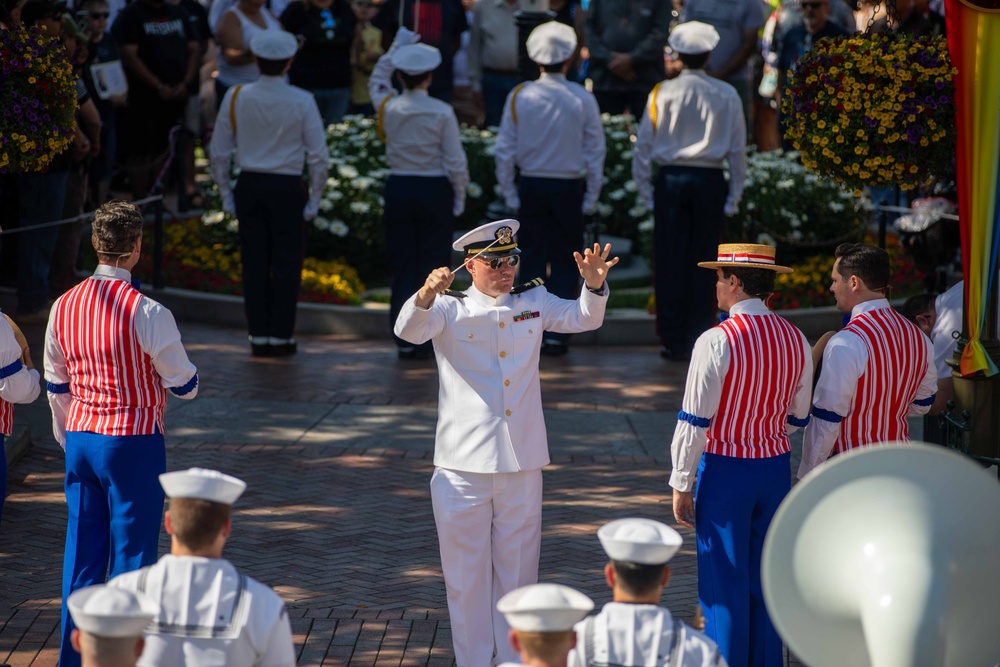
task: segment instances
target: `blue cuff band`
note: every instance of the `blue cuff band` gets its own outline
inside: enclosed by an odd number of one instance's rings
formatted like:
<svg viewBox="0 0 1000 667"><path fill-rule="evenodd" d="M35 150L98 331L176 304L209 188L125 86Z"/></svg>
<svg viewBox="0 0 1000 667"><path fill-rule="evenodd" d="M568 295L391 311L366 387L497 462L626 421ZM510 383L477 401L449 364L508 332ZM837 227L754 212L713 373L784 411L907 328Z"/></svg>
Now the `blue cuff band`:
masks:
<svg viewBox="0 0 1000 667"><path fill-rule="evenodd" d="M182 396L186 395L195 389L198 385L198 376L197 372L187 383L179 387L170 387L169 389L175 396Z"/></svg>
<svg viewBox="0 0 1000 667"><path fill-rule="evenodd" d="M913 401L913 404L920 406L931 406L934 402L936 398L936 393L925 399L918 399Z"/></svg>
<svg viewBox="0 0 1000 667"><path fill-rule="evenodd" d="M816 406L813 406L812 411L812 415L820 419L833 423L840 423L843 419L843 417L834 412L820 408Z"/></svg>
<svg viewBox="0 0 1000 667"><path fill-rule="evenodd" d="M24 366L20 359L17 359L9 365L0 368L0 379L4 379L15 374L21 370Z"/></svg>
<svg viewBox="0 0 1000 667"><path fill-rule="evenodd" d="M70 389L69 383L55 384L50 382L46 382L47 389L48 393L57 394L64 394L69 393Z"/></svg>
<svg viewBox="0 0 1000 667"><path fill-rule="evenodd" d="M685 412L682 409L678 414L678 420L687 422L696 427L703 428L709 427L710 423L710 419L696 416Z"/></svg>
<svg viewBox="0 0 1000 667"><path fill-rule="evenodd" d="M808 415L803 418L797 418L791 415L788 415L787 420L788 424L796 427L803 428L807 426L811 418Z"/></svg>

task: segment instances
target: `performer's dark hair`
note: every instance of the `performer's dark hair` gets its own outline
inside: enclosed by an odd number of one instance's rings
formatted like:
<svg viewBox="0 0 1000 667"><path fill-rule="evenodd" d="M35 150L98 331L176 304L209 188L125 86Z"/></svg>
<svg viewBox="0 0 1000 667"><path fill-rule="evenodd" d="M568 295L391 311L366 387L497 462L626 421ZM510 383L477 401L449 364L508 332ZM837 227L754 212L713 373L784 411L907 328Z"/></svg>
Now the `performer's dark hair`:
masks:
<svg viewBox="0 0 1000 667"><path fill-rule="evenodd" d="M540 65L541 70L547 73L561 73L566 61L560 61L562 62L555 63L548 65Z"/></svg>
<svg viewBox="0 0 1000 667"><path fill-rule="evenodd" d="M835 257L839 259L838 272L843 279L848 279L853 275L861 279L870 291L883 291L889 289L890 271L888 254L881 248L861 243L843 243L836 248Z"/></svg>
<svg viewBox="0 0 1000 667"><path fill-rule="evenodd" d="M431 76L431 72L426 72L419 74L410 74L397 70L396 73L404 87L409 90L421 84Z"/></svg>
<svg viewBox="0 0 1000 667"><path fill-rule="evenodd" d="M900 314L915 324L917 324L917 317L935 309L935 305L936 295L929 293L925 293L912 296L906 300L899 310Z"/></svg>
<svg viewBox="0 0 1000 667"><path fill-rule="evenodd" d="M136 239L142 235L143 217L136 205L120 200L111 200L98 208L94 213L92 224L92 243L100 259L105 259L130 255L134 247Z"/></svg>
<svg viewBox="0 0 1000 667"><path fill-rule="evenodd" d="M727 278L734 275L742 284L743 290L747 295L765 300L774 292L775 272L769 269L755 268L722 268L723 275Z"/></svg>
<svg viewBox="0 0 1000 667"><path fill-rule="evenodd" d="M210 545L216 538L230 516L230 505L201 499L183 498L171 498L169 504L172 533L184 546L191 550L196 551Z"/></svg>
<svg viewBox="0 0 1000 667"><path fill-rule="evenodd" d="M651 593L659 586L662 577L665 564L650 565L611 560L616 575L617 585L630 595L639 596Z"/></svg>
<svg viewBox="0 0 1000 667"><path fill-rule="evenodd" d="M276 60L257 57L257 62L261 75L268 76L281 76L284 72L287 65L290 59L280 59Z"/></svg>
<svg viewBox="0 0 1000 667"><path fill-rule="evenodd" d="M687 69L703 69L709 58L710 52L705 53L691 54L678 53L679 59Z"/></svg>

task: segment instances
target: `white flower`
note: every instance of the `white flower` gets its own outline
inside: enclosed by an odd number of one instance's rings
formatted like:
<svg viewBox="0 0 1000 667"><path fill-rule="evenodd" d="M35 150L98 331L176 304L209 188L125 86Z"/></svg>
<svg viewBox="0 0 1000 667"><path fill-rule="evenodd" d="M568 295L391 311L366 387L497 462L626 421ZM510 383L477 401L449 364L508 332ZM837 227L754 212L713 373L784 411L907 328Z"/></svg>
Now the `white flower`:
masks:
<svg viewBox="0 0 1000 667"><path fill-rule="evenodd" d="M333 204L331 200L326 198L322 198L319 203L319 208L321 211L328 212L333 209Z"/></svg>
<svg viewBox="0 0 1000 667"><path fill-rule="evenodd" d="M614 209L609 205L600 201L597 205L597 209L598 213L601 217L607 217L611 215Z"/></svg>
<svg viewBox="0 0 1000 667"><path fill-rule="evenodd" d="M799 230L794 228L790 234L790 239L797 241L802 240L804 234Z"/></svg>
<svg viewBox="0 0 1000 667"><path fill-rule="evenodd" d="M499 184L495 184L493 190L494 190L494 194L499 197L503 197L503 189L501 185Z"/></svg>
<svg viewBox="0 0 1000 667"><path fill-rule="evenodd" d="M794 180L790 179L786 179L777 182L776 186L779 190L783 190L790 189L795 186Z"/></svg>
<svg viewBox="0 0 1000 667"><path fill-rule="evenodd" d="M351 211L355 213L362 214L368 213L370 206L365 202L352 202L350 206Z"/></svg>
<svg viewBox="0 0 1000 667"><path fill-rule="evenodd" d="M641 205L637 205L629 209L629 215L634 218L639 218L647 213L646 207Z"/></svg>
<svg viewBox="0 0 1000 667"><path fill-rule="evenodd" d="M468 196L474 198L479 198L483 193L482 187L478 183L470 182L467 186L466 191Z"/></svg>
<svg viewBox="0 0 1000 667"><path fill-rule="evenodd" d="M648 232L654 230L655 222L653 218L648 218L638 224L638 230L642 232Z"/></svg>
<svg viewBox="0 0 1000 667"><path fill-rule="evenodd" d="M618 189L609 193L608 196L611 200L616 201L621 201L627 195L623 189Z"/></svg>
<svg viewBox="0 0 1000 667"><path fill-rule="evenodd" d="M342 165L338 166L337 170L340 176L345 178L352 179L357 177L359 173L355 167L348 165Z"/></svg>
<svg viewBox="0 0 1000 667"><path fill-rule="evenodd" d="M327 179L326 184L327 187L331 187L334 188L339 187L340 183L340 181L332 177Z"/></svg>
<svg viewBox="0 0 1000 667"><path fill-rule="evenodd" d="M223 221L225 217L224 211L219 210L204 214L202 217L203 224L208 225L214 225L219 223Z"/></svg>
<svg viewBox="0 0 1000 667"><path fill-rule="evenodd" d="M490 145L484 146L481 153L485 156L491 156L491 157L495 155L495 146L491 144Z"/></svg>
<svg viewBox="0 0 1000 667"><path fill-rule="evenodd" d="M330 225L329 221L325 218L321 216L316 216L313 220L313 226L318 229L322 231L328 230Z"/></svg>
<svg viewBox="0 0 1000 667"><path fill-rule="evenodd" d="M340 219L334 219L329 226L329 231L336 236L341 237L345 237L349 232L348 226Z"/></svg>
<svg viewBox="0 0 1000 667"><path fill-rule="evenodd" d="M239 229L239 225L238 220L234 218L230 218L226 223L226 227L227 231L233 233L237 233Z"/></svg>
<svg viewBox="0 0 1000 667"><path fill-rule="evenodd" d="M637 192L638 188L636 182L633 180L629 180L623 185L624 189L628 192L633 193Z"/></svg>
<svg viewBox="0 0 1000 667"><path fill-rule="evenodd" d="M774 246L776 245L776 241L767 233L759 233L756 242L758 244L764 244Z"/></svg>
<svg viewBox="0 0 1000 667"><path fill-rule="evenodd" d="M633 151L631 150L627 150L622 152L621 156L623 160L630 160L633 156Z"/></svg>
<svg viewBox="0 0 1000 667"><path fill-rule="evenodd" d="M833 212L840 212L844 210L844 205L839 202L832 201L828 203L828 208Z"/></svg>
<svg viewBox="0 0 1000 667"><path fill-rule="evenodd" d="M327 198L332 201L336 201L342 199L344 195L341 191L337 190L333 190L326 194Z"/></svg>
<svg viewBox="0 0 1000 667"><path fill-rule="evenodd" d="M367 190L370 186L375 184L375 181L373 179L366 177L359 177L351 180L351 186L357 189L362 191Z"/></svg>
<svg viewBox="0 0 1000 667"><path fill-rule="evenodd" d="M745 206L746 206L747 211L752 211L756 209L756 204L752 201L748 201Z"/></svg>

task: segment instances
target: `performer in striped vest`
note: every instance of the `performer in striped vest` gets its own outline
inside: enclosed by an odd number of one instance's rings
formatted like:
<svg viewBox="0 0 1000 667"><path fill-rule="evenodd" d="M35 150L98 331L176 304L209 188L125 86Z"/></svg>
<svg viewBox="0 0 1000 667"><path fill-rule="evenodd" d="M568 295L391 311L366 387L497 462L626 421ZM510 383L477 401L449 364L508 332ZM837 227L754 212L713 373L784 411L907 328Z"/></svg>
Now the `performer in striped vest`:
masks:
<svg viewBox="0 0 1000 667"><path fill-rule="evenodd" d="M6 456L4 446L6 437L13 432L13 403L29 403L35 400L40 392L39 375L32 362L29 349L23 334L10 318L0 312L0 521L2 514L6 492L7 468Z"/></svg>
<svg viewBox="0 0 1000 667"><path fill-rule="evenodd" d="M937 377L931 342L918 327L892 309L886 296L889 286L890 271L887 252L879 248L858 243L842 244L837 248L831 287L838 309L851 315L850 323L830 339L823 352L822 369L814 393L812 415L816 417L805 431L802 460L797 474L800 479L825 461L829 456L876 443L909 439L907 415L924 415L934 403Z"/></svg>
<svg viewBox="0 0 1000 667"><path fill-rule="evenodd" d="M80 657L71 646L72 622L65 603L71 592L155 562L164 495L157 478L166 469L163 418L167 390L179 398L193 399L198 391L198 374L185 353L173 316L165 307L139 293L131 284L131 270L139 260L143 217L135 205L111 200L94 213L92 241L100 263L93 276L57 299L52 309L45 340L45 370L55 438L66 449L66 497L69 516L64 560L61 667L80 665Z"/></svg>
<svg viewBox="0 0 1000 667"><path fill-rule="evenodd" d="M773 291L775 274L792 270L775 264L775 248L756 244L724 244L719 246L717 261L697 264L717 271L716 292L719 308L730 315L723 323L703 333L695 342L682 406L671 447L674 518L681 524L695 529L697 538L699 601L705 615L705 634L715 641L729 664L759 667L782 665L782 644L768 616L761 591L760 564L764 538L776 509L791 487L789 434L808 422L812 376L809 345L803 333L767 308L765 301Z"/></svg>

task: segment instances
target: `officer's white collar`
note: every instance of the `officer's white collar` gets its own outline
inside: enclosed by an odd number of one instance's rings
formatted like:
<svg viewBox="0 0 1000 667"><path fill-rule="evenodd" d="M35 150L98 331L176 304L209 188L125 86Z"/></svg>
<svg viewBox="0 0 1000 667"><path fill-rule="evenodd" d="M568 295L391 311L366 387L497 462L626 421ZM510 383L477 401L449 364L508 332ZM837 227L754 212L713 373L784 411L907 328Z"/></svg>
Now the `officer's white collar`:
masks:
<svg viewBox="0 0 1000 667"><path fill-rule="evenodd" d="M540 76L540 80L547 80L545 79L560 81L566 81L566 75L560 72L541 72Z"/></svg>
<svg viewBox="0 0 1000 667"><path fill-rule="evenodd" d="M94 271L94 277L118 279L123 280L127 282L131 282L131 275L129 271L123 268L100 263Z"/></svg>
<svg viewBox="0 0 1000 667"><path fill-rule="evenodd" d="M481 292L473 285L466 291L466 296L474 301L478 304L487 307L501 307L507 305L510 301L512 297L509 293L503 294L496 297L489 296Z"/></svg>

